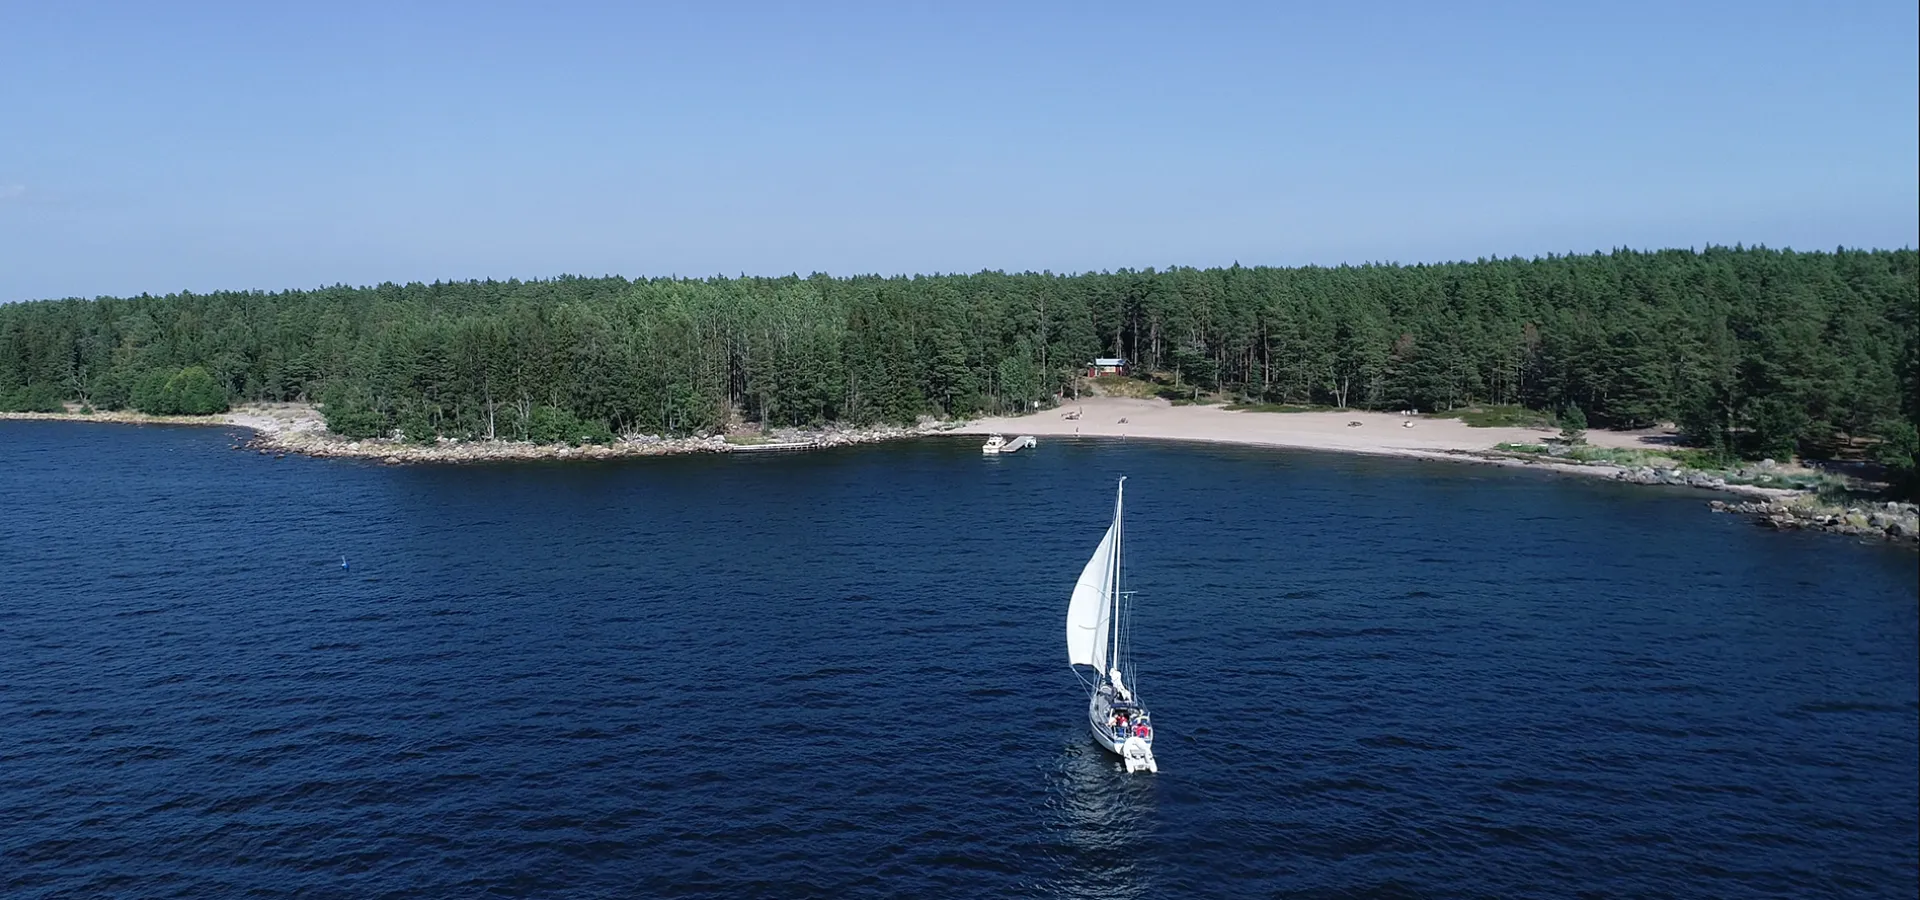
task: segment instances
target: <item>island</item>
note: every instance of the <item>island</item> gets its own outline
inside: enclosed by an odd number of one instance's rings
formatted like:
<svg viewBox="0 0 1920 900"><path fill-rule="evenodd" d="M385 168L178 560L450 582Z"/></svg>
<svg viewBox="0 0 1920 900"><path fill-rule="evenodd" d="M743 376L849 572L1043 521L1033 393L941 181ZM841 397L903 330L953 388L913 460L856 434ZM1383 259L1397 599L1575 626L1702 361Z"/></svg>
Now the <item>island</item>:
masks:
<svg viewBox="0 0 1920 900"><path fill-rule="evenodd" d="M0 305L0 411L10 415L245 425L255 451L429 462L798 449L996 429L1089 439L1169 439L1458 459L1758 494L1765 521L1905 536L1920 450L1917 255L1912 249L1815 252L1716 246L1406 266L1164 268L1091 273L681 279L561 278L38 301Z"/></svg>

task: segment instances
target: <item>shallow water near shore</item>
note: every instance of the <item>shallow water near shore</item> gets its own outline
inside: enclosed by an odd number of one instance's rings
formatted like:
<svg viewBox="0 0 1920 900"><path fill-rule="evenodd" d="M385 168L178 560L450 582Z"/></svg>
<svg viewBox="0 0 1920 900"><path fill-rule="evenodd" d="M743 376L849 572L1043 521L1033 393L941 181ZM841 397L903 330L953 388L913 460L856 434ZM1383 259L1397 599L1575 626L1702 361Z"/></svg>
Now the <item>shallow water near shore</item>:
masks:
<svg viewBox="0 0 1920 900"><path fill-rule="evenodd" d="M975 439L939 438L809 453L413 468L234 452L220 429L0 421L0 896L633 896L1913 896L1920 881L1920 623L1912 552L1831 535L1774 533L1705 509L1708 494L1480 466L1223 447L1045 440L1036 451L982 459ZM1128 475L1128 558L1142 696L1153 706L1161 774L1125 776L1084 731L1084 700L1064 661L1062 616L1072 581L1106 524L1117 476Z"/></svg>

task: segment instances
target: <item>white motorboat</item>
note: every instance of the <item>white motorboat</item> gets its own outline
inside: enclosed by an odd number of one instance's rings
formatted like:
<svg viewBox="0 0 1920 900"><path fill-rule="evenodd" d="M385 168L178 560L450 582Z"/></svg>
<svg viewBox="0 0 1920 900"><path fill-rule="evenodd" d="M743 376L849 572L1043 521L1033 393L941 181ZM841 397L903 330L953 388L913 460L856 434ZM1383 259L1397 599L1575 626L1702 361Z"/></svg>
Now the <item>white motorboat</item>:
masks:
<svg viewBox="0 0 1920 900"><path fill-rule="evenodd" d="M1089 726L1095 738L1103 747L1120 756L1129 773L1140 771L1158 772L1152 750L1153 730L1148 709L1130 686L1134 673L1129 657L1131 592L1121 590L1123 477L1118 485L1112 523L1080 575L1070 598L1066 627L1070 664L1087 688Z"/></svg>
<svg viewBox="0 0 1920 900"><path fill-rule="evenodd" d="M1025 448L1037 446L1037 441L1033 436L1023 435L1009 440L997 433L989 436L982 448L982 454L991 455L1013 453Z"/></svg>

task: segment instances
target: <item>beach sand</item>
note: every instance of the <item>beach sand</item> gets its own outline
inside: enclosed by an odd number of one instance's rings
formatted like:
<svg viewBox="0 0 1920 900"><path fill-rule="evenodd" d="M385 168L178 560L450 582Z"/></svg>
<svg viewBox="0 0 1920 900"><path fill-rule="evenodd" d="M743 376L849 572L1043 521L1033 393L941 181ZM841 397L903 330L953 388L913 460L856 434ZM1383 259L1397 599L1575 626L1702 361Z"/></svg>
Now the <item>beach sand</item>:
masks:
<svg viewBox="0 0 1920 900"><path fill-rule="evenodd" d="M128 410L104 410L81 414L77 404L68 403L66 412L46 413L0 412L0 420L42 420L151 425L237 426L268 436L299 435L321 435L325 433L324 419L314 406L302 403L275 403L259 402L238 405L226 413L211 415L151 415Z"/></svg>
<svg viewBox="0 0 1920 900"><path fill-rule="evenodd" d="M1481 428L1468 426L1459 420L1356 411L1277 413L1227 410L1219 406L1173 405L1166 400L1091 397L1027 416L979 419L953 431L960 434L1029 434L1038 437L1125 438L1207 442L1414 457L1454 456L1459 453L1492 451L1500 443L1538 444L1559 433L1556 429L1507 427ZM1675 442L1672 433L1658 429L1629 432L1589 430L1585 439L1594 446L1656 450ZM1065 418L1078 410L1078 419Z"/></svg>

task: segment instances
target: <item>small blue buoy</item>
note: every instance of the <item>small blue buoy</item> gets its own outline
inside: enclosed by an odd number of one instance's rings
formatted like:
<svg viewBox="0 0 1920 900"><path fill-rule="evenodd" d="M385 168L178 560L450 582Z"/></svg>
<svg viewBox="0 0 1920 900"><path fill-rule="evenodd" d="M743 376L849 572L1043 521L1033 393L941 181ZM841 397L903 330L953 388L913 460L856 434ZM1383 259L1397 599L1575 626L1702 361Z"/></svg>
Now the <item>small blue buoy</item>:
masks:
<svg viewBox="0 0 1920 900"><path fill-rule="evenodd" d="M348 569L349 567L347 560L343 555L341 562L341 569Z"/></svg>

